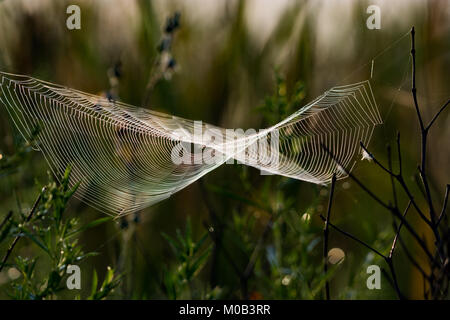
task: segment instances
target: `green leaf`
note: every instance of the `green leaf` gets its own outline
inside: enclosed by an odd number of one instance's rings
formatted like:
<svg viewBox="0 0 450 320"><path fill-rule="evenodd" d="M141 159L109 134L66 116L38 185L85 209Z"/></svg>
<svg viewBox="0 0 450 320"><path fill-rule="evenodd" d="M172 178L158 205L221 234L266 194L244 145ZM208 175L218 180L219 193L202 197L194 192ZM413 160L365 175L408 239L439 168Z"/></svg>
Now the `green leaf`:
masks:
<svg viewBox="0 0 450 320"><path fill-rule="evenodd" d="M113 220L113 217L102 217L104 218L100 218L86 224L80 228L71 232L67 233L67 237L70 237L85 231L89 229L93 228L97 226L110 221Z"/></svg>
<svg viewBox="0 0 450 320"><path fill-rule="evenodd" d="M181 257L181 253L182 249L176 241L168 235L166 233L162 232L161 234L163 237L169 244L172 250L178 259Z"/></svg>
<svg viewBox="0 0 450 320"><path fill-rule="evenodd" d="M25 236L31 240L42 249L50 256L52 256L51 252L50 251L47 246L36 237L23 227L22 227L21 231Z"/></svg>
<svg viewBox="0 0 450 320"><path fill-rule="evenodd" d="M188 278L190 279L190 277L197 275L202 269L204 265L212 250L212 245L202 253L194 262L191 267L190 273Z"/></svg>
<svg viewBox="0 0 450 320"><path fill-rule="evenodd" d="M79 187L81 183L82 182L77 182L73 187L71 190L66 193L66 199L68 199L72 197L75 192L76 192Z"/></svg>
<svg viewBox="0 0 450 320"><path fill-rule="evenodd" d="M206 232L205 232L198 242L194 245L193 252L193 254L196 254L208 237L208 233Z"/></svg>
<svg viewBox="0 0 450 320"><path fill-rule="evenodd" d="M93 275L93 276L91 288L91 296L94 296L97 290L98 282L98 276L96 271L94 268Z"/></svg>

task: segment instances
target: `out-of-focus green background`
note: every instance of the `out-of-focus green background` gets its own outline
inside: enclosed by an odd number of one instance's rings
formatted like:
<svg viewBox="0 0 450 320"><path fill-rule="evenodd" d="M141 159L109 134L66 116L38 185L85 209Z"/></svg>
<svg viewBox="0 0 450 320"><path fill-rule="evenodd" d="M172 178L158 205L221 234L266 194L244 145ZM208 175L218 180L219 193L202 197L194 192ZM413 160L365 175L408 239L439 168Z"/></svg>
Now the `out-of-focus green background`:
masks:
<svg viewBox="0 0 450 320"><path fill-rule="evenodd" d="M450 7L446 1L352 1L188 0L126 0L72 1L42 0L2 0L0 4L0 70L32 76L94 94L104 94L110 86L108 70L120 61L122 73L119 80L118 95L121 101L139 106L142 102L166 18L176 12L181 12L181 26L175 35L172 52L178 66L171 78L159 81L150 95L151 109L228 128L261 128L271 123L258 108L277 90L279 95L291 95L298 85L304 86L301 98L305 104L332 86L370 79L373 58L372 85L385 125L376 128L370 147L382 160L386 160L385 144L394 142L397 129L401 132L405 172L414 172L419 154L418 129L410 93L411 66L409 56L410 45L409 30L414 24L417 34L417 83L419 100L425 119L429 118L450 96ZM261 177L257 170L236 165L224 165L204 178L159 204L144 210L125 228L111 222L84 233L81 240L85 248L101 253L83 263L83 290L89 290L92 269L104 270L109 264L124 273L124 280L114 298L168 298L162 279L166 273L177 268L177 262L161 232L174 235L177 228L183 230L189 216L191 220L195 240L205 231L205 226L214 224L210 215L212 207L223 225L222 245L209 256L205 266L181 298L241 298L242 290L235 268L244 269L265 228L268 215L238 198L258 200L274 209L288 207L291 218L282 217L263 241L254 272L247 283L250 298L321 298L321 290L314 292L313 288L321 269L321 221L318 215L326 212L328 188L278 177ZM393 234L391 216L348 180L338 181L332 219L336 224L385 251ZM365 283L367 265L384 264L365 249L331 230L330 247L341 248L345 253L345 260L337 266L331 282L332 296L338 298L392 298L396 295L384 280L381 290L368 290ZM0 176L0 217L19 206L29 209L46 179L48 167L41 153L31 152L16 173ZM434 197L441 199L445 184L450 181L449 116L447 112L437 123L430 135L429 173ZM371 163L363 161L353 171L384 199L391 196L389 179ZM14 153L21 138L13 126L4 107L0 105L0 154L6 156ZM423 291L421 276L408 265L401 251L397 260L400 282L410 297L420 297ZM66 214L77 216L87 223L104 214L92 209L73 198ZM381 30L370 30L366 27L367 7L373 3L381 7ZM81 7L81 30L68 30L66 9L72 3ZM39 255L38 250L25 240L17 250L20 255ZM0 289L10 282L5 270L0 275ZM295 227L305 213L311 215L311 222ZM418 191L413 174L406 176L412 189ZM413 245L410 250L421 260L421 252ZM286 80L277 88L276 75ZM67 292L67 299L79 293ZM1 244L2 256L7 244ZM421 232L429 238L425 227Z"/></svg>

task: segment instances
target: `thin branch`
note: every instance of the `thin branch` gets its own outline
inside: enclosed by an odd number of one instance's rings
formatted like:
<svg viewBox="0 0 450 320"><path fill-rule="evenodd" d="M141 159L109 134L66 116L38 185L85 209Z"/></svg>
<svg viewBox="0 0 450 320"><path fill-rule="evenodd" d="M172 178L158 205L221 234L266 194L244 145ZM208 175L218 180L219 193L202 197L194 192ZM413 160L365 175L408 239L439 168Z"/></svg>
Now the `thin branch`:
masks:
<svg viewBox="0 0 450 320"><path fill-rule="evenodd" d="M390 175L396 177L394 176L398 176L395 174L390 170L382 165L364 145L362 141L360 141L360 145L363 150L368 154L371 160L383 170Z"/></svg>
<svg viewBox="0 0 450 320"><path fill-rule="evenodd" d="M450 103L450 100L448 100L434 116L430 122L427 126L425 130L428 131L439 116Z"/></svg>
<svg viewBox="0 0 450 320"><path fill-rule="evenodd" d="M421 169L420 171L427 197L426 196L430 211L431 226L435 224L435 214L432 201L431 194L426 174L426 160L427 138L428 128L429 127L425 128L422 117L420 111L417 98L416 77L416 62L415 39L415 29L416 28L412 27L411 32L411 45L412 67L412 93L415 107L421 131ZM436 239L440 242L439 235L435 232Z"/></svg>
<svg viewBox="0 0 450 320"><path fill-rule="evenodd" d="M260 250L264 243L264 242L273 226L274 219L272 215L269 220L266 224L263 231L258 240L257 244L254 249L250 257L249 261L241 278L241 280L246 281L247 281L253 272L254 268L256 264L257 260Z"/></svg>
<svg viewBox="0 0 450 320"><path fill-rule="evenodd" d="M439 225L445 215L448 202L449 192L450 188L450 184L447 184L446 189L446 190L443 203L442 208L440 215L436 224L436 226L440 226Z"/></svg>
<svg viewBox="0 0 450 320"><path fill-rule="evenodd" d="M383 268L381 268L381 271L387 280L391 287L395 289L396 288L394 282L388 272Z"/></svg>
<svg viewBox="0 0 450 320"><path fill-rule="evenodd" d="M4 227L11 217L13 213L12 211L9 211L5 218L3 220L1 224L0 225L0 230Z"/></svg>
<svg viewBox="0 0 450 320"><path fill-rule="evenodd" d="M360 144L363 150L367 153L377 166L390 175L391 182L394 199L394 207L390 202L386 203L367 187L344 167L325 146L321 145L336 163L358 186L383 207L389 210L393 216L400 220L399 227L394 227L396 231L389 254L386 256L365 242L335 226L329 220L329 212L326 219L320 216L326 223L325 228L331 227L364 246L384 259L389 267L392 278L383 270L400 299L404 298L400 291L394 266L393 257L398 241L402 244L409 259L416 268L422 273L423 277L429 281L432 297L443 296L442 286L443 278L449 263L445 256L445 245L448 235L445 235L444 243L438 228L441 221L446 215L450 187L447 185L441 212L438 218L434 209L432 196L426 171L427 149L427 136L430 128L449 104L450 100L446 102L434 116L427 126L425 126L419 106L417 95L416 80L416 65L415 32L414 26L411 30L412 83L411 90L421 133L421 162L418 171L422 181L419 186L423 185L423 193L427 203L427 210L422 210L414 198L403 177L400 141L400 133L397 134L397 143L399 166L399 174L394 173L392 163L391 150L388 146L388 166L386 167L369 152L362 142ZM424 239L418 235L416 231L406 219L406 215L412 205L421 218L431 229L435 238L436 250L434 256L430 251ZM413 257L403 242L399 232L404 225L426 254L431 264L431 272L429 277L421 266ZM409 199L408 204L402 215L398 208L398 199L395 181L397 181ZM435 279L436 267L441 276ZM328 237L327 233L324 229L324 237Z"/></svg>
<svg viewBox="0 0 450 320"><path fill-rule="evenodd" d="M408 249L406 245L401 236L399 236L398 239L403 250L408 258L412 264L426 279L430 281L430 277L420 265L417 261L412 255Z"/></svg>
<svg viewBox="0 0 450 320"><path fill-rule="evenodd" d="M391 210L391 206L387 204L383 201L377 196L369 189L358 179L348 170L342 164L339 160L337 160L324 144L321 144L321 146L339 166L353 181L367 193L377 202L386 209Z"/></svg>
<svg viewBox="0 0 450 320"><path fill-rule="evenodd" d="M444 281L443 281L445 277L448 273L448 268L449 260L447 259L444 263L443 267L439 270L437 275L436 276L436 284L434 288L434 290L432 290L433 297L436 297L440 292L442 297L442 286L444 283Z"/></svg>
<svg viewBox="0 0 450 320"><path fill-rule="evenodd" d="M323 245L324 273L326 277L328 270L328 264L327 260L328 256L328 245L329 225L330 217L333 198L335 188L336 178L336 174L333 174L331 182L330 194L329 199L327 212L327 216L325 221L324 232L324 247ZM330 300L330 293L329 282L327 278L325 285L325 290L326 300Z"/></svg>
<svg viewBox="0 0 450 320"><path fill-rule="evenodd" d="M1 272L5 265L10 255L21 237L19 233L16 237L11 244L6 253L1 263L0 268L0 272ZM24 224L28 223L31 219L38 206L39 203L42 197L42 195L45 191L46 190L44 187L43 189L36 200L30 212L26 218L24 222Z"/></svg>
<svg viewBox="0 0 450 320"><path fill-rule="evenodd" d="M325 145L321 144L322 147L330 156L342 169L355 183L377 202L392 213L396 217L402 221L407 229L419 244L424 251L426 253L430 260L433 260L433 256L428 249L424 241L420 237L414 229L403 217L399 212L398 208L393 207L385 203L379 198L358 179L341 164L328 149ZM413 205L415 204L409 191L404 183L403 179L398 180L407 193Z"/></svg>
<svg viewBox="0 0 450 320"><path fill-rule="evenodd" d="M324 221L328 223L327 224L337 231L359 243L378 255L385 260L389 267L393 278L391 283L396 292L399 299L404 299L404 297L399 288L396 275L394 266L393 265L392 259L386 256L365 242L361 240L349 233L341 229L330 222L329 221L327 222L326 218L321 215L320 214L320 218ZM386 275L389 280L391 278L387 275Z"/></svg>
<svg viewBox="0 0 450 320"><path fill-rule="evenodd" d="M335 230L350 238L364 246L378 255L384 259L388 258L387 257L377 250L365 242L361 240L349 233L341 229L335 225L328 221L329 226L333 228ZM326 219L323 215L320 215L320 217L325 223Z"/></svg>
<svg viewBox="0 0 450 320"><path fill-rule="evenodd" d="M206 190L203 179L198 180L200 190L203 196L204 202L213 225L211 226L205 221L203 222L204 226L211 238L214 243L214 249L213 266L212 271L214 271L214 265L216 262L217 252L220 248L223 252L226 259L230 264L239 278L243 277L242 276L242 272L236 264L234 260L223 245L220 236L219 238L219 233L222 234L223 223L221 221L218 215L215 211L213 204L211 203Z"/></svg>
<svg viewBox="0 0 450 320"><path fill-rule="evenodd" d="M386 261L389 267L390 271L392 275L392 281L391 286L392 284L396 292L397 296L400 300L404 300L405 298L403 294L401 292L398 283L398 281L392 258L388 258L390 257L386 258Z"/></svg>
<svg viewBox="0 0 450 320"><path fill-rule="evenodd" d="M417 98L416 79L416 57L415 52L416 54L415 47L415 29L416 28L412 27L411 32L411 45L412 67L412 89L411 89L413 97L414 103L421 130L425 130L422 118L418 104Z"/></svg>
<svg viewBox="0 0 450 320"><path fill-rule="evenodd" d="M394 251L396 247L397 242L401 229L403 225L403 221L401 221L397 229L392 245L388 258L391 259L392 259ZM409 201L407 206L403 214L403 218L405 218L408 211L411 205L411 201Z"/></svg>
<svg viewBox="0 0 450 320"><path fill-rule="evenodd" d="M226 247L221 247L221 249L223 252L225 256L225 257L231 265L237 275L240 277L241 273L241 272L234 261L231 256L225 248ZM211 226L209 226L204 220L203 224L205 228L208 232L211 238L217 247L217 239L215 231L211 231Z"/></svg>
<svg viewBox="0 0 450 320"><path fill-rule="evenodd" d="M427 197L426 194L423 184L422 180L422 176L420 174L420 166L417 167L418 171L415 175L414 173L414 179L417 186L420 192L425 199Z"/></svg>
<svg viewBox="0 0 450 320"><path fill-rule="evenodd" d="M391 210L392 214L400 220L404 225L420 246L423 250L429 259L432 261L434 260L433 255L432 255L423 239L422 239L412 227L406 219L400 214L398 210Z"/></svg>
<svg viewBox="0 0 450 320"><path fill-rule="evenodd" d="M391 186L393 194L394 205L397 209L398 207L398 202L395 184L394 178L391 174L390 176ZM387 146L388 160L388 166L390 171L392 172L392 158L391 149L390 145Z"/></svg>
<svg viewBox="0 0 450 320"><path fill-rule="evenodd" d="M424 300L428 300L428 293L426 289L426 281L425 276L422 277L423 281L423 292Z"/></svg>
<svg viewBox="0 0 450 320"><path fill-rule="evenodd" d="M398 181L402 187L415 208L424 222L426 222L432 229L433 225L432 222L427 218L419 207L414 200L414 199L407 186L402 176L398 174L393 173L393 172L385 167L374 157L372 153L369 152L362 142L360 142L360 146L362 147L365 152L367 152L376 165L377 165L383 170Z"/></svg>
<svg viewBox="0 0 450 320"><path fill-rule="evenodd" d="M435 223L436 218L431 196L431 192L429 186L427 176L425 172L425 156L426 158L425 152L423 152L422 161L422 166L418 167L418 170L423 184L425 188L425 193L427 201L429 206L430 212L431 225L434 225ZM422 135L422 149L426 151L426 133Z"/></svg>
<svg viewBox="0 0 450 320"><path fill-rule="evenodd" d="M400 184L404 190L415 209L418 213L423 221L432 229L433 229L433 224L431 220L426 217L415 201L413 196L409 190L402 176L398 176L397 180Z"/></svg>
<svg viewBox="0 0 450 320"><path fill-rule="evenodd" d="M400 132L397 132L397 137L396 141L397 147L398 158L399 166L399 175L401 176L403 172L402 171L402 161L401 154L400 137Z"/></svg>

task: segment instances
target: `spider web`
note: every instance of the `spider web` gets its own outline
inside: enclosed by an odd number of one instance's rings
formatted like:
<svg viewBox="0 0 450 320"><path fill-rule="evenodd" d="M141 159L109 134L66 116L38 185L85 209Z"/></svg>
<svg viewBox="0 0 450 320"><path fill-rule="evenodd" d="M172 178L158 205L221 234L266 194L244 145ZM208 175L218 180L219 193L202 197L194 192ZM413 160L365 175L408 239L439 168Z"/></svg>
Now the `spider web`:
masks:
<svg viewBox="0 0 450 320"><path fill-rule="evenodd" d="M328 183L335 172L338 179L347 177L340 165L351 170L361 152L359 143L368 144L375 126L382 122L369 81L332 88L279 123L267 129L230 134L230 130L145 109L139 108L33 78L0 72L0 102L5 106L15 125L25 139L30 140L36 127L41 128L35 140L35 148L41 150L56 177L61 177L68 165L72 165L71 184L81 182L76 197L97 209L113 215L121 215L134 212L161 201L223 164L235 160L266 172L318 184ZM173 159L182 154L185 161L178 162Z"/></svg>

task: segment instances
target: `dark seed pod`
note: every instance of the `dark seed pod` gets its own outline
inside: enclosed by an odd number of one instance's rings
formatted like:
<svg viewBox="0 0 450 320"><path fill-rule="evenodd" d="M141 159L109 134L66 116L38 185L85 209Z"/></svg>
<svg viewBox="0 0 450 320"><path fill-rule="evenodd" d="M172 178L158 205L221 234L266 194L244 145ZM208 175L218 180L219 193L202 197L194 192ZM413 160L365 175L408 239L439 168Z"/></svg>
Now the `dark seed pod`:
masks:
<svg viewBox="0 0 450 320"><path fill-rule="evenodd" d="M165 30L166 33L171 33L175 31L180 25L180 18L181 14L178 12L176 12L173 17L169 17L167 20Z"/></svg>

